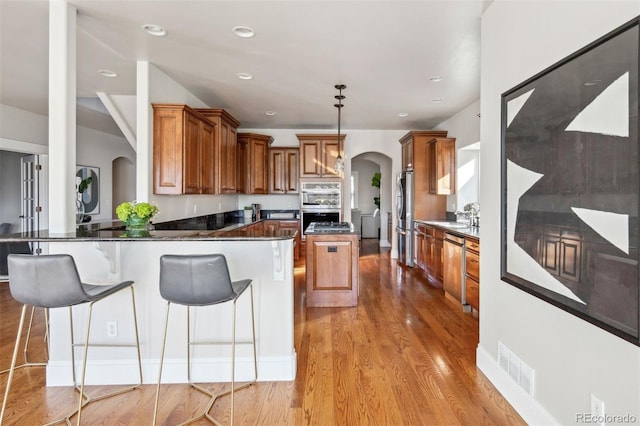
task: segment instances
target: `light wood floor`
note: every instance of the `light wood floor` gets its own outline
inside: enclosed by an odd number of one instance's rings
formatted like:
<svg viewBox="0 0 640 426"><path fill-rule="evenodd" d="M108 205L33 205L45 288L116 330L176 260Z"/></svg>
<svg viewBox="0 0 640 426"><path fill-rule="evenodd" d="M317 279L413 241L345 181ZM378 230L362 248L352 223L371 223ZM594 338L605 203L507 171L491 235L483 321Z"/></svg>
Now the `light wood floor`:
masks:
<svg viewBox="0 0 640 426"><path fill-rule="evenodd" d="M304 264L296 266L295 313L295 346L298 356L297 379L292 382L261 382L236 393L235 425L523 425L523 421L475 365L475 351L478 341L478 319L463 313L444 298L442 290L433 287L411 269L400 267L390 258L388 249L378 249L376 240L364 240L361 252L359 306L352 308L304 308ZM75 408L78 394L70 388L44 387L44 367L17 369L8 404L5 425L37 425L63 416ZM145 385L140 389L88 405L83 412L83 425L151 425L155 392L155 385ZM163 385L159 425L174 425L202 411L208 399L186 385ZM9 367L20 308L11 298L6 283L0 283L0 370ZM36 309L37 324L30 351L30 361L44 360L43 343L43 313ZM229 400L224 396L214 407L211 414L225 424L229 423ZM4 395L7 378L0 375L0 392ZM109 387L90 387L92 394L108 391ZM210 389L221 390L225 384L211 384Z"/></svg>

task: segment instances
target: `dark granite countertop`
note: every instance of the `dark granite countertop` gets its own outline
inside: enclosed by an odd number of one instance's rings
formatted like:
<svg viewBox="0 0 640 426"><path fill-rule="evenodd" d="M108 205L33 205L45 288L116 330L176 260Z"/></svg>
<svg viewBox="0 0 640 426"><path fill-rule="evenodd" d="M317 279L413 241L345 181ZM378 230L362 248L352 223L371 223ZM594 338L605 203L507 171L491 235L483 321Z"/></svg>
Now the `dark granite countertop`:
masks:
<svg viewBox="0 0 640 426"><path fill-rule="evenodd" d="M278 240L293 239L298 231L293 229L279 229L275 230L270 227L259 226L263 220L232 223L217 229L181 229L180 225L171 225L166 227L161 223L155 225L156 229L150 231L144 235L131 235L119 221L79 225L75 234L50 234L48 230L36 231L30 234L22 233L17 233L0 236L0 242L35 241L49 242L76 241L188 241L229 240L233 241L244 240Z"/></svg>
<svg viewBox="0 0 640 426"><path fill-rule="evenodd" d="M430 220L419 220L417 219L413 221L425 224L434 226L444 230L447 232L459 235L466 237L471 237L479 240L480 238L479 227L471 227L466 225L466 224L448 221Z"/></svg>

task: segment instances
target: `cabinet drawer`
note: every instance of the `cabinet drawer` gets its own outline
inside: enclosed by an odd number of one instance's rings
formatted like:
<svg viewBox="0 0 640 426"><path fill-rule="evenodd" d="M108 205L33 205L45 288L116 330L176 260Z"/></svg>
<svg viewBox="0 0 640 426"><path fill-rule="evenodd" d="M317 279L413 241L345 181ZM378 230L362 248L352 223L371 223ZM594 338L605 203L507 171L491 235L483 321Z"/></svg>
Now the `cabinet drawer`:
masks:
<svg viewBox="0 0 640 426"><path fill-rule="evenodd" d="M467 249L465 258L466 274L471 277L476 278L474 279L479 280L479 255L468 250Z"/></svg>
<svg viewBox="0 0 640 426"><path fill-rule="evenodd" d="M480 251L480 241L468 238L466 240L466 246L467 250L471 250L476 252L479 253Z"/></svg>
<svg viewBox="0 0 640 426"><path fill-rule="evenodd" d="M465 281L466 283L466 302L475 309L479 311L479 283L473 279L467 276Z"/></svg>

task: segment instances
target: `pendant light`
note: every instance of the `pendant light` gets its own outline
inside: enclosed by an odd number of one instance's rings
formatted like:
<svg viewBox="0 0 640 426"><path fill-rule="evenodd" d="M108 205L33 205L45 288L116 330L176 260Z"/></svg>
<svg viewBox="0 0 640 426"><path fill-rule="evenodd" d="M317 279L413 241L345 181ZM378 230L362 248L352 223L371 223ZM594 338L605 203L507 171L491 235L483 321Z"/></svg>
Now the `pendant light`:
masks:
<svg viewBox="0 0 640 426"><path fill-rule="evenodd" d="M338 100L338 104L333 104L338 110L338 156L337 156L334 168L337 175L342 175L344 171L344 161L341 154L341 110L343 106L342 101L346 97L342 95L342 90L346 89L346 85L342 84L338 84L334 86L340 93L334 97Z"/></svg>

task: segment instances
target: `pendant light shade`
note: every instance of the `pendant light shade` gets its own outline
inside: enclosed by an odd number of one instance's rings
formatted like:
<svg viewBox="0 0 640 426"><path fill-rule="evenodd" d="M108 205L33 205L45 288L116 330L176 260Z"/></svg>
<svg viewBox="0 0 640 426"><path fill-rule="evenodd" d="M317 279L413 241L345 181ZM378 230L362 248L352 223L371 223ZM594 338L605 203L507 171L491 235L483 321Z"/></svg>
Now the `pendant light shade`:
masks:
<svg viewBox="0 0 640 426"><path fill-rule="evenodd" d="M334 97L338 100L338 104L333 104L338 110L338 154L334 168L337 175L342 175L344 171L344 160L342 156L341 137L341 111L343 106L342 101L346 97L342 95L342 90L346 89L346 85L338 84L334 86L340 93Z"/></svg>

